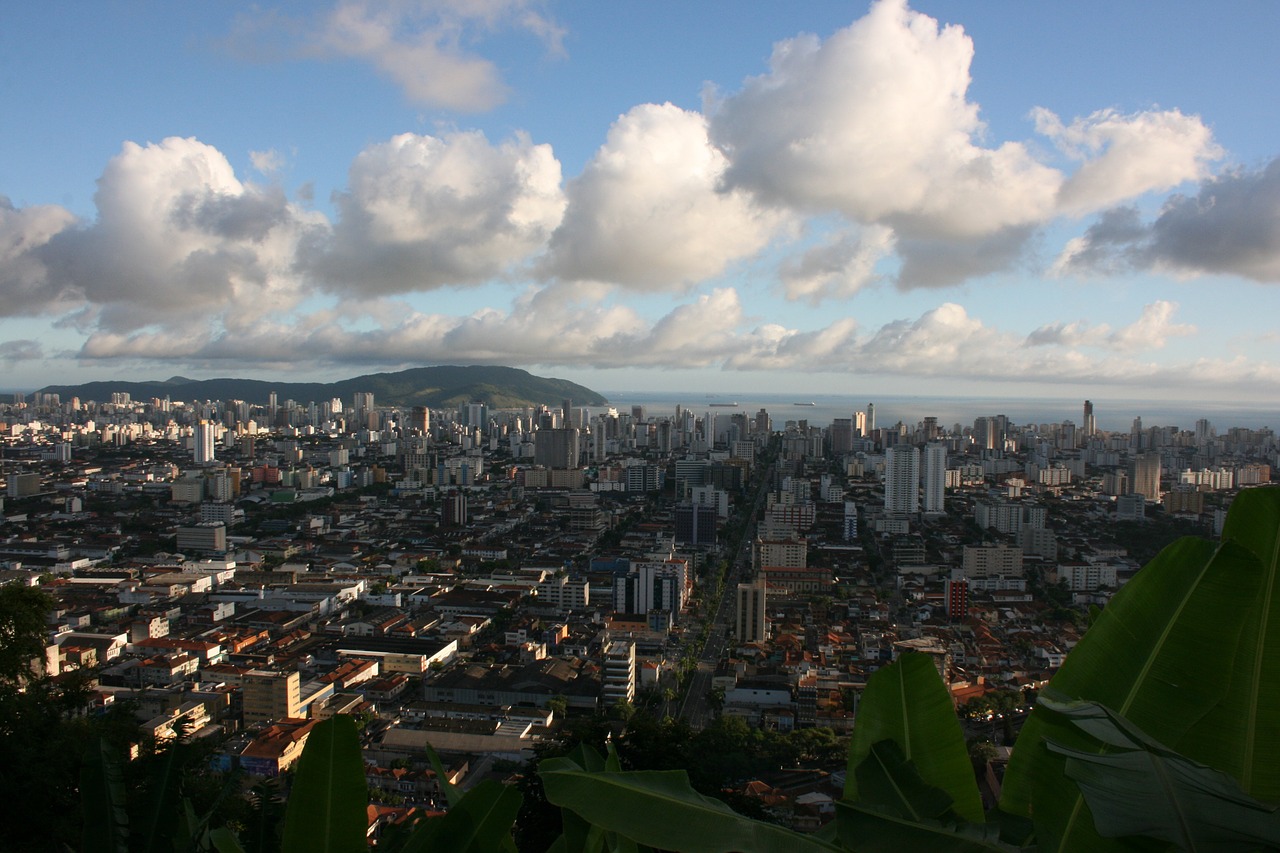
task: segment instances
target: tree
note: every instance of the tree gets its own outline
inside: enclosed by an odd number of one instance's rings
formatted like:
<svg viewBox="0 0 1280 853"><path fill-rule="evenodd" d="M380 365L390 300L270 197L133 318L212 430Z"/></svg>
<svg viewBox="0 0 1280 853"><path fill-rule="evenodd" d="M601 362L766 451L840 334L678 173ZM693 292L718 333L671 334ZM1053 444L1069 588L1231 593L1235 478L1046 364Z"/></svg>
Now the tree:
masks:
<svg viewBox="0 0 1280 853"><path fill-rule="evenodd" d="M51 597L40 588L11 584L0 587L0 684L13 687L19 687L43 673L43 667L39 663L43 658L46 645L47 617L53 605Z"/></svg>
<svg viewBox="0 0 1280 853"><path fill-rule="evenodd" d="M40 662L44 656L47 614L52 605L50 597L38 588L9 585L0 588L0 766L6 769L0 776L0 838L8 850L51 851L79 841L77 792L82 758L101 733L111 734L118 740L130 738L137 728L131 714L125 709L92 720L70 719L71 715L82 710L86 702L89 672L74 672L55 680L45 677Z"/></svg>

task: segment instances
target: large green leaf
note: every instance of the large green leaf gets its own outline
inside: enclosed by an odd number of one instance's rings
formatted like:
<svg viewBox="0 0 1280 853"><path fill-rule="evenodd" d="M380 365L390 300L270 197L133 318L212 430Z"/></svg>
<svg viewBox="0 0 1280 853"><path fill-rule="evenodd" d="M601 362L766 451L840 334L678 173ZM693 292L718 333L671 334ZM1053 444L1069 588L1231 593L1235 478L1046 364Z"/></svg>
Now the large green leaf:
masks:
<svg viewBox="0 0 1280 853"><path fill-rule="evenodd" d="M218 853L246 853L235 833L228 827L223 826L212 830L209 834L210 843Z"/></svg>
<svg viewBox="0 0 1280 853"><path fill-rule="evenodd" d="M859 798L856 803L840 802L834 823L837 837L847 848L862 852L911 850L926 853L962 853L966 851L1006 851L1016 849L1000 843L998 825L964 823L956 821L950 795L926 782L893 740L885 740L875 744L857 769Z"/></svg>
<svg viewBox="0 0 1280 853"><path fill-rule="evenodd" d="M1081 729L1111 748L1107 752L1083 751L1049 742L1049 749L1066 757L1066 774L1077 782L1087 801L1099 832L1105 837L1148 836L1168 841L1187 851L1280 849L1280 814L1245 794L1230 776L1182 756L1155 741L1122 718L1094 702L1050 705Z"/></svg>
<svg viewBox="0 0 1280 853"><path fill-rule="evenodd" d="M311 731L301 757L285 814L282 853L367 853L367 782L355 722L349 717L338 715L317 724Z"/></svg>
<svg viewBox="0 0 1280 853"><path fill-rule="evenodd" d="M854 803L839 800L836 804L837 813L836 822L838 836L845 849L865 853L980 853L1013 853L1021 848L1003 843L999 838L999 831L996 825L964 823L958 824L929 820L917 822L886 810L875 808L861 801Z"/></svg>
<svg viewBox="0 0 1280 853"><path fill-rule="evenodd" d="M438 787L445 797L447 802L450 807L456 806L462 798L463 792L455 785L450 782L442 762L434 748L429 743L424 746L436 778Z"/></svg>
<svg viewBox="0 0 1280 853"><path fill-rule="evenodd" d="M567 759L546 759L539 770L548 801L576 813L590 823L643 845L684 853L724 853L728 851L751 851L755 853L833 853L841 848L789 830L740 816L722 802L704 796L693 790L684 771L588 772Z"/></svg>
<svg viewBox="0 0 1280 853"><path fill-rule="evenodd" d="M884 740L873 745L868 755L856 768L859 797L859 803L918 822L942 819L950 813L953 799L940 789L927 784L894 741Z"/></svg>
<svg viewBox="0 0 1280 853"><path fill-rule="evenodd" d="M1264 801L1280 803L1280 726L1275 715L1280 706L1280 488L1261 488L1242 491L1232 503L1223 534L1224 540L1235 541L1259 557L1263 570L1260 593L1252 597L1243 615L1243 628L1231 671L1231 680L1220 701L1182 740L1166 741L1180 752L1233 776L1247 793ZM1207 656L1202 659L1215 667L1219 662L1216 658Z"/></svg>
<svg viewBox="0 0 1280 853"><path fill-rule="evenodd" d="M164 847L171 850L178 821L179 789L180 780L177 768L180 751L184 748L182 744L175 742L169 744L160 757L157 765L151 769L147 812L142 823L142 850L146 853L156 853Z"/></svg>
<svg viewBox="0 0 1280 853"><path fill-rule="evenodd" d="M128 821L124 780L120 757L104 740L100 739L89 747L81 769L81 795L84 823L81 853L126 853L128 846Z"/></svg>
<svg viewBox="0 0 1280 853"><path fill-rule="evenodd" d="M419 822L409 839L402 849L402 853L492 853L496 851L515 850L511 831L522 802L520 792L512 787L487 779L465 793L445 815Z"/></svg>
<svg viewBox="0 0 1280 853"><path fill-rule="evenodd" d="M954 812L970 822L981 823L984 819L983 808L963 735L952 701L930 656L914 652L902 654L895 662L871 675L862 696L851 742L844 799L853 803L859 799L857 767L870 753L873 745L884 740L893 740L928 785L941 789L951 798Z"/></svg>
<svg viewBox="0 0 1280 853"><path fill-rule="evenodd" d="M1220 700L1229 678L1240 635L1240 616L1258 594L1263 573L1255 554L1229 542L1216 549L1210 542L1187 538L1171 544L1121 589L1072 651L1046 690L1048 695L1096 701L1113 708L1163 743L1175 743ZM1096 834L1091 816L1076 784L1065 776L1065 757L1049 752L1040 741L1050 737L1065 747L1098 751L1098 744L1061 716L1037 707L1024 726L1006 774L1001 805L1005 811L1034 818L1040 850L1101 851L1120 848Z"/></svg>

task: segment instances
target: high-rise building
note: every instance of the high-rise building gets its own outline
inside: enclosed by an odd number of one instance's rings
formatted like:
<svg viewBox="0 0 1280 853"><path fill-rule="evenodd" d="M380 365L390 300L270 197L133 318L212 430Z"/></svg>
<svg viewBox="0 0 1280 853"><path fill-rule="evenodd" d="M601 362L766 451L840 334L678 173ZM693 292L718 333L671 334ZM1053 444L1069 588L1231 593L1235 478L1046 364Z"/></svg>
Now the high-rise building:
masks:
<svg viewBox="0 0 1280 853"><path fill-rule="evenodd" d="M1140 453L1134 456L1130 470L1130 493L1143 495L1146 500L1153 503L1160 501L1161 459L1159 453Z"/></svg>
<svg viewBox="0 0 1280 853"><path fill-rule="evenodd" d="M646 614L654 610L663 610L677 615L684 609L686 598L685 582L681 572L687 573L687 568L682 562L633 561L629 572L624 576L615 578L613 596L613 607L616 612L640 614Z"/></svg>
<svg viewBox="0 0 1280 853"><path fill-rule="evenodd" d="M355 392L353 400L353 409L358 420L362 420L374 407L374 392Z"/></svg>
<svg viewBox="0 0 1280 853"><path fill-rule="evenodd" d="M193 457L196 465L211 465L215 460L215 426L212 422L202 419L195 425L194 432Z"/></svg>
<svg viewBox="0 0 1280 853"><path fill-rule="evenodd" d="M686 545L714 545L716 540L716 528L717 514L714 506L688 503L677 505L674 511L675 535L677 544Z"/></svg>
<svg viewBox="0 0 1280 853"><path fill-rule="evenodd" d="M919 511L920 450L912 445L897 445L886 449L884 500L885 511L892 513L915 513Z"/></svg>
<svg viewBox="0 0 1280 853"><path fill-rule="evenodd" d="M990 450L996 448L996 423L994 418L984 416L975 419L972 435L974 444L979 450Z"/></svg>
<svg viewBox="0 0 1280 853"><path fill-rule="evenodd" d="M466 493L459 491L451 491L442 499L441 520L444 526L452 527L465 526L468 521L468 510Z"/></svg>
<svg viewBox="0 0 1280 853"><path fill-rule="evenodd" d="M771 419L766 409L762 408L757 412L754 421L754 432L763 435L768 435L772 429Z"/></svg>
<svg viewBox="0 0 1280 853"><path fill-rule="evenodd" d="M635 642L615 640L609 643L604 652L604 664L602 676L602 698L606 707L611 707L620 701L631 702L635 697L636 665Z"/></svg>
<svg viewBox="0 0 1280 853"><path fill-rule="evenodd" d="M751 583L739 584L737 588L735 622L735 636L738 641L744 643L755 643L764 642L767 638L767 618L766 614L767 584L762 577Z"/></svg>
<svg viewBox="0 0 1280 853"><path fill-rule="evenodd" d="M854 434L852 418L835 418L828 429L828 438L832 454L845 454L852 451Z"/></svg>
<svg viewBox="0 0 1280 853"><path fill-rule="evenodd" d="M1215 431L1211 422L1203 418L1197 420L1195 426L1195 439L1197 447L1203 445L1215 436Z"/></svg>
<svg viewBox="0 0 1280 853"><path fill-rule="evenodd" d="M424 406L415 406L412 408L408 426L410 430L421 435L429 434L430 430L430 411L428 407Z"/></svg>
<svg viewBox="0 0 1280 853"><path fill-rule="evenodd" d="M1083 406L1083 433L1086 438L1091 437L1096 433L1096 422L1093 409L1093 403L1089 400L1085 400Z"/></svg>
<svg viewBox="0 0 1280 853"><path fill-rule="evenodd" d="M923 502L923 511L927 513L940 513L945 511L944 500L945 493L947 454L945 445L938 442L931 442L925 446L923 456L922 480Z"/></svg>
<svg viewBox="0 0 1280 853"><path fill-rule="evenodd" d="M574 428L566 429L539 429L534 433L535 463L553 469L577 468L579 457L579 430Z"/></svg>
<svg viewBox="0 0 1280 853"><path fill-rule="evenodd" d="M944 601L948 617L953 621L963 620L968 615L969 597L969 583L960 570L952 571L952 577L945 582Z"/></svg>
<svg viewBox="0 0 1280 853"><path fill-rule="evenodd" d="M864 435L875 439L876 424L875 407L874 403L869 403L865 413L865 431Z"/></svg>
<svg viewBox="0 0 1280 853"><path fill-rule="evenodd" d="M286 673L262 670L254 670L244 674L242 682L243 719L246 726L261 723L301 717L302 711L300 684L300 674L296 671Z"/></svg>

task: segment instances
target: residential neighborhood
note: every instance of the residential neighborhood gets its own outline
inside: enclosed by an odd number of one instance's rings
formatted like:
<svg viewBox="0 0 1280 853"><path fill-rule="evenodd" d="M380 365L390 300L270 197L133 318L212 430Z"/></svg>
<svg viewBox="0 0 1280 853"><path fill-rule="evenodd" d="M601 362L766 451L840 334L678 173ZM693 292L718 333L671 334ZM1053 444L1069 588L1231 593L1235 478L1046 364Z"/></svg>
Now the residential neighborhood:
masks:
<svg viewBox="0 0 1280 853"><path fill-rule="evenodd" d="M931 655L972 740L991 744L984 795L999 795L999 767L1036 692L1060 665L1099 608L1166 544L1182 534L1215 535L1237 490L1270 483L1280 446L1271 430L1135 425L1128 433L1097 430L1087 401L1082 423L1016 424L1000 414L945 428L935 419L877 428L874 406L822 425L723 406L662 412L562 405L492 410L479 401L450 410L377 406L372 394L321 402L67 400L41 393L0 406L5 495L0 510L0 580L45 591L54 602L40 672L51 677L90 674L87 716L127 707L141 728L140 751L177 739L208 743L214 767L258 778L287 778L316 723L340 713L358 719L371 796L370 837L410 813L445 809L432 752L453 783L508 777L575 719L679 719L696 732L720 719L779 734L821 729L837 740L851 730L868 676L908 650ZM841 754L737 782L737 792L796 828L815 829L829 817L844 775Z"/></svg>

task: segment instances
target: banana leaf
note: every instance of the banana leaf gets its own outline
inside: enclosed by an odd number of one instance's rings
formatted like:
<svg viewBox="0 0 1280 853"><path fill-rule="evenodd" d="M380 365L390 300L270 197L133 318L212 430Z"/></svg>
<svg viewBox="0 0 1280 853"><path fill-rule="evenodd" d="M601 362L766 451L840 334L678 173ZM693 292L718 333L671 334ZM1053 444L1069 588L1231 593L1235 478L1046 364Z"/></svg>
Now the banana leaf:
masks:
<svg viewBox="0 0 1280 853"><path fill-rule="evenodd" d="M1112 708L1163 743L1176 743L1215 706L1227 686L1240 637L1241 615L1261 592L1262 569L1255 554L1243 547L1228 542L1217 548L1202 540L1188 538L1172 543L1120 590L1069 655L1045 691L1044 695L1099 702ZM1039 848L1044 851L1102 851L1122 849L1119 842L1098 836L1088 808L1075 782L1065 775L1065 757L1048 751L1042 741L1049 738L1065 747L1098 752L1101 747L1062 716L1039 706L1032 712L1020 735L1005 778L1001 809L1034 819Z"/></svg>
<svg viewBox="0 0 1280 853"><path fill-rule="evenodd" d="M560 758L543 760L539 772L549 802L578 814L589 823L639 844L680 853L724 853L728 851L751 851L759 853L832 853L842 848L780 827L743 817L721 802L694 792L684 771L587 772L570 760Z"/></svg>
<svg viewBox="0 0 1280 853"><path fill-rule="evenodd" d="M349 717L338 715L317 724L311 731L301 757L285 814L282 853L367 853L367 784L355 722Z"/></svg>
<svg viewBox="0 0 1280 853"><path fill-rule="evenodd" d="M147 811L142 828L142 850L146 853L157 853L162 847L172 849L178 821L179 787L178 759L182 744L174 742L170 744L160 757L157 766L153 767L149 778L150 786Z"/></svg>
<svg viewBox="0 0 1280 853"><path fill-rule="evenodd" d="M928 785L893 740L884 740L873 745L868 755L857 767L859 803L918 822L943 819L951 813L952 798L939 788Z"/></svg>
<svg viewBox="0 0 1280 853"><path fill-rule="evenodd" d="M445 797L447 804L451 807L456 806L461 800L463 793L458 787L448 781L448 777L441 760L433 747L428 743L424 747L436 778L438 787Z"/></svg>
<svg viewBox="0 0 1280 853"><path fill-rule="evenodd" d="M917 822L861 802L851 803L842 800L837 802L837 835L845 849L859 853L973 853L1016 853L1022 849L1000 841L998 827L989 824L949 823L929 820Z"/></svg>
<svg viewBox="0 0 1280 853"><path fill-rule="evenodd" d="M1161 839L1188 851L1212 851L1280 849L1280 813L1245 794L1230 776L1187 758L1153 740L1123 718L1097 703L1050 704L1053 709L1067 717L1076 726L1112 749L1106 752L1083 751L1048 742L1049 749L1066 757L1066 772L1080 787L1094 817L1097 829L1105 837L1146 836Z"/></svg>
<svg viewBox="0 0 1280 853"><path fill-rule="evenodd" d="M1016 850L1000 842L998 825L958 822L952 810L952 799L947 793L927 783L893 740L884 740L873 745L868 755L857 767L859 799L855 804L844 800L837 805L836 836L847 849L868 853L909 850L924 853L969 853Z"/></svg>
<svg viewBox="0 0 1280 853"><path fill-rule="evenodd" d="M859 800L857 767L869 756L873 745L884 740L894 741L927 784L940 789L949 796L955 813L971 823L983 823L984 814L965 740L952 701L930 656L909 651L871 676L862 695L851 741L844 799L850 803Z"/></svg>
<svg viewBox="0 0 1280 853"><path fill-rule="evenodd" d="M103 740L99 739L88 748L81 770L81 796L84 822L82 848L83 853L128 853L128 821L124 777L120 756Z"/></svg>
<svg viewBox="0 0 1280 853"><path fill-rule="evenodd" d="M431 818L418 823L409 839L402 849L402 853L493 853L497 851L514 851L514 841L511 832L522 802L521 794L515 788L487 779L465 793L444 816Z"/></svg>
<svg viewBox="0 0 1280 853"><path fill-rule="evenodd" d="M1280 803L1280 725L1275 714L1280 707L1280 488L1261 488L1242 491L1232 503L1222 536L1248 549L1261 560L1263 574L1260 593L1251 598L1243 614L1243 626L1237 651L1232 660L1231 679L1219 703L1181 739L1168 741L1179 752L1233 776L1250 795L1266 802ZM1222 663L1217 657L1206 656L1212 667Z"/></svg>

